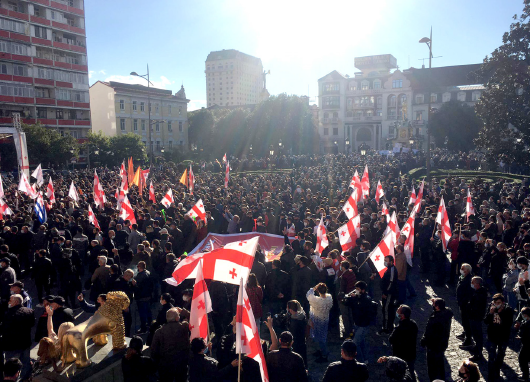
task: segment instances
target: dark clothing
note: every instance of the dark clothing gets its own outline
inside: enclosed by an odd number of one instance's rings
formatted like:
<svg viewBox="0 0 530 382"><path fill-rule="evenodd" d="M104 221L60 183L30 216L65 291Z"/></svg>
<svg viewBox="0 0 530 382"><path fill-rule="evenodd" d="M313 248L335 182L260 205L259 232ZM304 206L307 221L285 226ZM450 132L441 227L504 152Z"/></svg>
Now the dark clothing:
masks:
<svg viewBox="0 0 530 382"><path fill-rule="evenodd" d="M341 359L340 361L334 362L329 365L326 370L323 378L321 382L333 382L338 381L359 382L363 382L369 379L368 369L366 365L358 362L354 359L355 360L347 360Z"/></svg>
<svg viewBox="0 0 530 382"><path fill-rule="evenodd" d="M135 278L136 284L134 287L135 296L138 301L148 301L152 298L154 286L153 280L149 271L145 270L146 271L139 272Z"/></svg>
<svg viewBox="0 0 530 382"><path fill-rule="evenodd" d="M265 294L269 301L273 302L276 301L282 301L286 299L288 295L289 287L289 277L288 273L279 269L272 269L268 274L266 279L265 288ZM278 296L280 293L284 295L284 299L280 299Z"/></svg>
<svg viewBox="0 0 530 382"><path fill-rule="evenodd" d="M73 311L69 308L65 308L61 306L58 307L58 308L54 310L53 315L53 329L55 333L58 333L59 328L62 323L67 322L74 322L74 318Z"/></svg>
<svg viewBox="0 0 530 382"><path fill-rule="evenodd" d="M475 290L473 294L470 299L468 307L469 315L470 320L482 321L486 313L487 303L487 290L483 287L478 288L480 289Z"/></svg>
<svg viewBox="0 0 530 382"><path fill-rule="evenodd" d="M151 356L157 365L159 373L160 381L170 381L174 380L181 381L186 381L189 352L190 352L189 328L187 323L175 322L168 322L155 332L151 348Z"/></svg>
<svg viewBox="0 0 530 382"><path fill-rule="evenodd" d="M250 273L254 273L255 274L257 279L260 286L264 286L266 280L267 274L266 270L265 265L256 259L255 259L252 266L251 271Z"/></svg>
<svg viewBox="0 0 530 382"><path fill-rule="evenodd" d="M219 371L218 361L212 358L206 356L202 354L194 354L191 358L189 362L189 382L205 382L218 381L223 379L223 378L233 367L232 365L228 365Z"/></svg>
<svg viewBox="0 0 530 382"><path fill-rule="evenodd" d="M288 382L305 382L308 380L307 375L302 357L289 349L281 348L280 349L269 353L267 357L267 366L270 382L279 382L283 381Z"/></svg>
<svg viewBox="0 0 530 382"><path fill-rule="evenodd" d="M9 308L5 314L1 327L2 339L2 350L7 351L25 350L30 347L32 343L31 336L31 331L35 321L34 312L32 309L26 308L20 305L18 305L11 308Z"/></svg>
<svg viewBox="0 0 530 382"><path fill-rule="evenodd" d="M135 354L128 358L125 356L122 360L122 370L124 379L122 380L125 382L145 382L150 380L150 376L152 376L156 369L153 360L149 357L148 357Z"/></svg>
<svg viewBox="0 0 530 382"><path fill-rule="evenodd" d="M487 312L484 321L487 327L488 340L495 344L506 343L508 342L510 337L513 320L514 310L506 304L503 305L502 311L498 312L496 308L494 313Z"/></svg>
<svg viewBox="0 0 530 382"><path fill-rule="evenodd" d="M307 356L306 333L306 328L307 324L306 315L302 312L298 312L294 315L289 315L288 329L293 336L293 343L292 348L294 352L300 355L303 359L306 366L307 366Z"/></svg>
<svg viewBox="0 0 530 382"><path fill-rule="evenodd" d="M519 329L519 335L521 339L522 346L519 352L518 360L521 371L524 378L529 379L529 366L528 366L530 359L530 321L524 321L521 325Z"/></svg>
<svg viewBox="0 0 530 382"><path fill-rule="evenodd" d="M375 316L371 313L373 310L372 305L374 305L373 301L368 294L364 293L363 294L355 296L348 297L345 301L347 305L351 306L352 310L353 320L356 326L363 327L368 327L372 322Z"/></svg>
<svg viewBox="0 0 530 382"><path fill-rule="evenodd" d="M471 281L472 277L470 273L464 277L461 277L458 282L456 290L458 306L463 307L467 305L473 294L473 290L471 286Z"/></svg>
<svg viewBox="0 0 530 382"><path fill-rule="evenodd" d="M421 346L425 347L430 350L443 351L447 350L450 332L453 313L448 307L440 311L433 311L428 320L425 332L421 340Z"/></svg>
<svg viewBox="0 0 530 382"><path fill-rule="evenodd" d="M393 356L400 358L407 362L414 361L416 358L416 347L418 331L418 327L415 321L409 319L405 319L400 321L398 325L394 329L389 338L389 341L392 346Z"/></svg>

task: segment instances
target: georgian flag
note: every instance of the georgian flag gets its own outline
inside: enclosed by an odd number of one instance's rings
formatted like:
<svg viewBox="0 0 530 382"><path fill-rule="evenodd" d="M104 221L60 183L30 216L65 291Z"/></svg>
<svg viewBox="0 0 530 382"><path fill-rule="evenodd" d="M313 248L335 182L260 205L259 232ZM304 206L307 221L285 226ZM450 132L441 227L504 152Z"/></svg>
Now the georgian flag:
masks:
<svg viewBox="0 0 530 382"><path fill-rule="evenodd" d="M120 214L119 217L123 219L124 220L128 220L132 223L130 224L135 224L137 223L135 218L134 211L126 195L125 194L123 202L121 204Z"/></svg>
<svg viewBox="0 0 530 382"><path fill-rule="evenodd" d="M117 200L117 208L116 208L119 212L121 209L121 207L126 195L125 191L120 187L120 188L116 190L115 196Z"/></svg>
<svg viewBox="0 0 530 382"><path fill-rule="evenodd" d="M416 196L415 192L414 185L412 185L412 189L410 194L409 199L408 205L414 205L416 201Z"/></svg>
<svg viewBox="0 0 530 382"><path fill-rule="evenodd" d="M370 187L369 178L368 167L366 164L362 179L361 180L362 196L365 197L369 197L369 193Z"/></svg>
<svg viewBox="0 0 530 382"><path fill-rule="evenodd" d="M200 337L209 341L208 334L208 315L206 315L212 311L212 305L206 282L203 277L202 260L200 260L197 265L196 275L191 304L190 313L189 329L191 330L190 340Z"/></svg>
<svg viewBox="0 0 530 382"><path fill-rule="evenodd" d="M352 248L356 247L356 239L360 237L360 215L356 215L356 216L349 220L345 225L341 226L338 230L339 241L342 249L342 251L347 251Z"/></svg>
<svg viewBox="0 0 530 382"><path fill-rule="evenodd" d="M227 161L227 157L226 153L225 153L222 159L222 163L226 163Z"/></svg>
<svg viewBox="0 0 530 382"><path fill-rule="evenodd" d="M189 187L190 195L193 195L194 190L195 178L192 170L192 166L190 163L189 176L189 181L188 183Z"/></svg>
<svg viewBox="0 0 530 382"><path fill-rule="evenodd" d="M173 278L165 280L172 285L178 285L186 279L196 278L196 270L198 262L202 259L203 273L204 279L220 281L236 285L239 283L239 278L247 279L253 264L255 254L259 239L259 235L251 239L232 242L227 244L223 247L216 248L209 252L196 253L187 257L179 263L172 274Z"/></svg>
<svg viewBox="0 0 530 382"><path fill-rule="evenodd" d="M0 198L3 198L4 196L4 194L3 183L2 178L0 174Z"/></svg>
<svg viewBox="0 0 530 382"><path fill-rule="evenodd" d="M345 213L347 217L350 221L354 216L358 215L358 210L357 205L358 199L358 193L356 188L354 188L351 195L349 197L342 209Z"/></svg>
<svg viewBox="0 0 530 382"><path fill-rule="evenodd" d="M224 186L226 190L228 187L229 178L229 174L230 168L228 160L226 163L225 175L225 179ZM225 156L226 158L226 153Z"/></svg>
<svg viewBox="0 0 530 382"><path fill-rule="evenodd" d="M32 199L33 199L37 198L37 194L33 188L30 184L26 175L25 172L21 172L20 180L18 190L25 193Z"/></svg>
<svg viewBox="0 0 530 382"><path fill-rule="evenodd" d="M404 244L404 252L406 256L408 264L412 267L412 262L414 246L414 231L415 217L415 213L413 210L406 223L401 230L400 235L406 236L406 240Z"/></svg>
<svg viewBox="0 0 530 382"><path fill-rule="evenodd" d="M236 354L246 354L247 357L256 361L259 365L262 382L269 382L269 380L265 358L263 352L259 335L259 329L256 324L248 296L243 282L243 278L240 278L236 318Z"/></svg>
<svg viewBox="0 0 530 382"><path fill-rule="evenodd" d="M375 198L377 203L379 204L380 199L384 197L385 194L381 184L380 180L379 180L377 185Z"/></svg>
<svg viewBox="0 0 530 382"><path fill-rule="evenodd" d="M47 188L46 195L49 200L51 204L54 204L56 200L55 197L54 192L54 188L52 180L52 179L50 176Z"/></svg>
<svg viewBox="0 0 530 382"><path fill-rule="evenodd" d="M194 221L197 221L197 219L204 220L202 221L206 222L206 218L204 206L202 200L203 199L199 199L195 205L193 206L191 210L186 213L186 215L191 217Z"/></svg>
<svg viewBox="0 0 530 382"><path fill-rule="evenodd" d="M358 171L356 170L352 179L350 183L350 187L357 191L357 195L356 200L361 200L362 198L362 186L358 173Z"/></svg>
<svg viewBox="0 0 530 382"><path fill-rule="evenodd" d="M448 243L451 237L451 230L447 212L446 210L445 203L442 196L436 219L436 223L440 224L441 228L441 235L440 239L441 239L444 253L446 252Z"/></svg>
<svg viewBox="0 0 530 382"><path fill-rule="evenodd" d="M168 189L168 190L165 196L162 198L161 203L162 204L167 208L169 208L172 203L174 203L173 194L171 189Z"/></svg>
<svg viewBox="0 0 530 382"><path fill-rule="evenodd" d="M79 197L73 181L72 181L69 189L69 193L68 196L73 200L76 202L79 200Z"/></svg>
<svg viewBox="0 0 530 382"><path fill-rule="evenodd" d="M8 207L4 200L0 196L0 220L3 220L3 216L6 215L11 215L13 214L12 210Z"/></svg>
<svg viewBox="0 0 530 382"><path fill-rule="evenodd" d="M150 200L154 203L152 204L156 204L156 199L154 187L151 180L149 188L149 200Z"/></svg>
<svg viewBox="0 0 530 382"><path fill-rule="evenodd" d="M34 209L40 223L43 224L46 222L47 218L46 210L44 204L42 192L39 192L35 202Z"/></svg>
<svg viewBox="0 0 530 382"><path fill-rule="evenodd" d="M389 221L383 236L386 236L389 232L390 234L391 232L394 243L397 243L397 239L399 238L400 231L397 222L396 212L394 211Z"/></svg>
<svg viewBox="0 0 530 382"><path fill-rule="evenodd" d="M90 205L88 207L88 213L89 223L93 224L93 226L99 229L100 229L100 226L96 217Z"/></svg>
<svg viewBox="0 0 530 382"><path fill-rule="evenodd" d="M105 204L106 200L103 189L96 171L95 169L94 174L93 190L94 198L94 202L96 206L101 208Z"/></svg>
<svg viewBox="0 0 530 382"><path fill-rule="evenodd" d="M327 231L326 227L323 222L323 218L321 216L321 220L319 225L317 228L317 240L315 252L318 252L320 255L322 252L329 244L327 236Z"/></svg>
<svg viewBox="0 0 530 382"><path fill-rule="evenodd" d="M393 241L393 237L392 232L388 232L383 238L382 240L371 253L369 256L380 276L382 278L387 268L384 264L384 259L386 256L390 256L394 257L394 248L395 242Z"/></svg>
<svg viewBox="0 0 530 382"><path fill-rule="evenodd" d="M389 223L390 219L390 217L389 210L384 201L383 200L382 207L382 214L386 216L387 224Z"/></svg>
<svg viewBox="0 0 530 382"><path fill-rule="evenodd" d="M424 181L422 181L420 188L416 197L416 200L413 209L416 214L419 214L421 207L421 203L423 196L424 185Z"/></svg>
<svg viewBox="0 0 530 382"><path fill-rule="evenodd" d="M468 190L466 206L466 218L469 223L469 216L471 215L475 215L475 210L473 206L472 200L469 189Z"/></svg>
<svg viewBox="0 0 530 382"><path fill-rule="evenodd" d="M31 175L33 177L36 179L37 179L37 185L40 186L44 183L43 174L41 166L41 164L38 165L38 166Z"/></svg>

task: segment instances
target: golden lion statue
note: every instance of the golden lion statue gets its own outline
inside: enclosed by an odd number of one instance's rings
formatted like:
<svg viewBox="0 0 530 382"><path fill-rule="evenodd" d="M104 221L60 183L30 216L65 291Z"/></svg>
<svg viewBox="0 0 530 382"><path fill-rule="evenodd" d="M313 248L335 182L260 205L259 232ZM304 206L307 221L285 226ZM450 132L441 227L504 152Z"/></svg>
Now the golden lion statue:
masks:
<svg viewBox="0 0 530 382"><path fill-rule="evenodd" d="M117 291L107 292L106 303L98 309L94 315L88 320L66 331L62 339L62 344L61 348L62 352L61 359L63 367L67 364L75 361L77 366L81 368L88 366L90 363L87 353L86 344L88 339L92 338L95 344L99 345L103 345L107 344L107 335L112 334L112 344L114 350L119 350L126 347L125 338L125 331L122 311L130 306L130 300L124 292Z"/></svg>

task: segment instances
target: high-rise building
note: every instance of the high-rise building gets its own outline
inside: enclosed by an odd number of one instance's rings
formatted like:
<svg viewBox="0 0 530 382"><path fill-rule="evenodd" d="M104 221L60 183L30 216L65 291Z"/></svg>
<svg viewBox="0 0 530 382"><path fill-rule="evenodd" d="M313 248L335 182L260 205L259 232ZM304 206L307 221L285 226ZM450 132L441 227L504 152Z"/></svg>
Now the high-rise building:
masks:
<svg viewBox="0 0 530 382"><path fill-rule="evenodd" d="M257 58L233 49L211 52L208 56L205 63L206 88L207 98L207 108L215 105L224 106L258 104L261 100L261 95L264 88L263 74L263 66L260 58Z"/></svg>
<svg viewBox="0 0 530 382"><path fill-rule="evenodd" d="M91 128L85 24L84 0L0 0L0 126L12 126L12 113L20 113L23 122L30 124L38 122L50 128L56 129L62 134L69 134L78 139L85 137ZM81 157L80 162L86 161L86 157Z"/></svg>
<svg viewBox="0 0 530 382"><path fill-rule="evenodd" d="M159 155L163 150L188 150L188 129L187 108L188 100L183 86L174 96L171 90L160 89L138 85L115 82L104 82L98 81L90 87L91 111L95 132L101 131L104 135L113 136L129 133L138 134L146 147L149 140L149 117L151 125L151 147L154 155ZM149 116L148 106L151 102L151 112Z"/></svg>

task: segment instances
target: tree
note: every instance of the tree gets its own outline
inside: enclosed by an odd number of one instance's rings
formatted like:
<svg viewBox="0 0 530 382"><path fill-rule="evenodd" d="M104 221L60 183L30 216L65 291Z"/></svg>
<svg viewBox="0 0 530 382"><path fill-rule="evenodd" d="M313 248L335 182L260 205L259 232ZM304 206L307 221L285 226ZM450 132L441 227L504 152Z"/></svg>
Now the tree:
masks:
<svg viewBox="0 0 530 382"><path fill-rule="evenodd" d="M530 61L530 0L524 0L524 7L521 16L514 15L515 22L511 24L510 30L503 35L503 44L493 52L490 56L485 58L481 67L475 74L477 83L485 83L485 90L476 106L477 115L482 119L484 126L475 142L478 146L487 150L487 155L493 160L498 160L499 156L505 155L510 161L515 160L520 163L530 164L530 154L528 148L530 144L530 73L529 69Z"/></svg>
<svg viewBox="0 0 530 382"><path fill-rule="evenodd" d="M83 144L83 148L87 150L90 154L90 160L93 165L97 164L104 166L113 166L117 164L113 153L111 149L111 139L107 136L103 135L101 131L97 133L89 132L87 136L87 141Z"/></svg>
<svg viewBox="0 0 530 382"><path fill-rule="evenodd" d="M203 146L213 132L215 122L213 113L209 110L205 108L200 108L202 109L189 113L188 118L188 139L190 144L193 144L199 147Z"/></svg>
<svg viewBox="0 0 530 382"><path fill-rule="evenodd" d="M430 129L435 142L438 147L443 147L447 136L447 148L456 151L468 151L474 148L473 140L477 137L482 125L481 120L477 117L473 108L462 102L456 101L450 101L443 104L439 110L431 115L431 120L429 124Z"/></svg>
<svg viewBox="0 0 530 382"><path fill-rule="evenodd" d="M147 159L146 148L144 144L143 144L139 135L131 133L119 135L110 138L110 151L113 155L113 161L115 165L130 157L133 157L133 160L137 162L145 162Z"/></svg>
<svg viewBox="0 0 530 382"><path fill-rule="evenodd" d="M79 150L79 144L75 138L68 134L62 136L57 130L45 127L39 124L32 125L22 124L22 128L26 135L26 139L29 158L32 163L37 163L61 165L68 161L73 157L77 157Z"/></svg>

